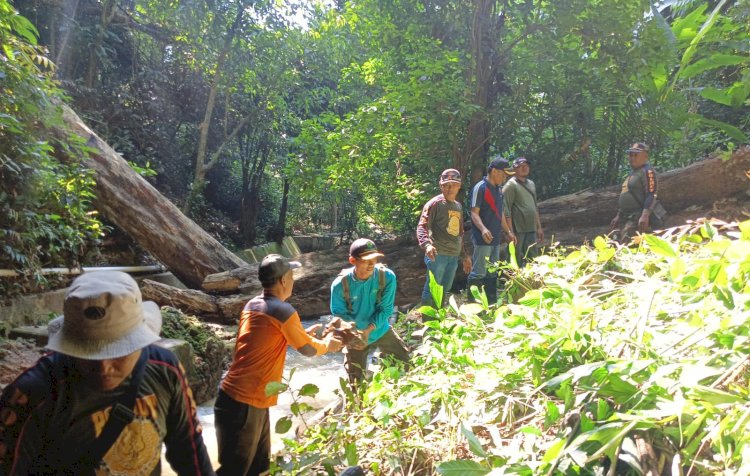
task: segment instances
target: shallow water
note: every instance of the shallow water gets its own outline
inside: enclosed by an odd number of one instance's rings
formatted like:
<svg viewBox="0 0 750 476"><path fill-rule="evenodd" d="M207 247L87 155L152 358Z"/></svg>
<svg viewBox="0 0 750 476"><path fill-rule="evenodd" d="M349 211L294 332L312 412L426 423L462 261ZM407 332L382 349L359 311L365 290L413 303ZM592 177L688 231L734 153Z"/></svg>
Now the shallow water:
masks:
<svg viewBox="0 0 750 476"><path fill-rule="evenodd" d="M288 348L284 374L285 379L289 377L289 373L292 368L296 369L290 383L291 389L299 389L307 383L312 383L318 386L320 392L314 399L305 397L299 401L307 403L317 409L306 416L308 418L337 398L335 391L340 388L339 379L347 377L343 364L343 355L339 353L307 358L291 348ZM288 433L281 435L276 433L274 429L277 419L290 414L290 406L292 402L292 396L288 391L279 395L278 404L270 409L272 441L272 452L276 453L284 449L282 438L293 438L296 427L299 421L295 420L295 424ZM203 437L214 467L218 468L217 451L217 446L214 427L213 400L198 407L198 415L203 427ZM162 466L162 475L176 475L163 457Z"/></svg>

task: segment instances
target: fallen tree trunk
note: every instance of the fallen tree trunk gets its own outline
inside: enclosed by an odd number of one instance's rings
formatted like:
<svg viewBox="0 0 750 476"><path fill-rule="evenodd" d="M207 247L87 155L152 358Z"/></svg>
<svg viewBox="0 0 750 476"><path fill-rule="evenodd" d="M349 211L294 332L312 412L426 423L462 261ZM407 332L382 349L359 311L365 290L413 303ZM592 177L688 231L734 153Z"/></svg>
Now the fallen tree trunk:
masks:
<svg viewBox="0 0 750 476"><path fill-rule="evenodd" d="M750 186L747 173L750 168L750 146L745 146L735 152L729 160L724 161L719 158L710 158L685 167L658 174L659 184L659 197L668 212L674 212L692 206L702 206L747 190ZM598 233L607 228L610 221L617 212L617 204L621 186L616 185L605 188L594 190L589 189L572 194L553 198L539 203L541 222L548 236L552 233L565 234L570 230L578 230L592 228ZM593 233L583 234L579 233L578 243L585 234L589 239ZM670 223L668 215L667 225L672 226L680 223Z"/></svg>
<svg viewBox="0 0 750 476"><path fill-rule="evenodd" d="M86 166L94 170L96 174L96 198L93 204L98 210L162 263L181 281L188 287L199 288L205 276L242 266L246 263L228 250L215 239L183 214L178 208L131 168L124 159L82 122L80 118L67 106L63 106L64 120L70 131L84 138L93 151L86 160Z"/></svg>
<svg viewBox="0 0 750 476"><path fill-rule="evenodd" d="M330 299L330 286L342 269L352 266L348 262L348 250L345 246L330 250L303 254L293 259L301 261L302 267L294 270L295 284L293 293L289 301L303 318L320 316L329 313ZM401 306L411 305L419 301L426 271L423 261L423 252L416 243L416 239L409 237L379 243L379 248L386 256L382 261L398 275L396 305ZM236 269L207 276L202 287L209 292L240 292L247 297L259 294L262 290L257 277L258 264L250 264ZM222 302L222 314L238 316L247 299L239 301L230 296L218 299Z"/></svg>

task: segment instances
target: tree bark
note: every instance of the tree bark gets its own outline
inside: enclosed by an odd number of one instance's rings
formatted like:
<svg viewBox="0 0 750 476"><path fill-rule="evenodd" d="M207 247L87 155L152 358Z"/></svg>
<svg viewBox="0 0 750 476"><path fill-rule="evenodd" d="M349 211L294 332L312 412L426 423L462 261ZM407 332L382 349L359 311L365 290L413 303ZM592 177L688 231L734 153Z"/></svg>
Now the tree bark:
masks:
<svg viewBox="0 0 750 476"><path fill-rule="evenodd" d="M668 212L673 213L691 206L706 205L741 192L747 192L750 188L747 172L750 168L750 146L745 146L735 152L729 160L725 161L719 158L710 158L682 168L663 173L657 173L658 181L658 197ZM539 203L541 221L548 237L553 232L564 233L572 230L573 235L577 235L577 242L580 243L584 237L593 238L593 234L602 233L601 227L606 227L617 212L617 204L621 185L616 185L596 190L588 189L572 194L553 198ZM667 215L667 226L673 226L680 223L672 223ZM581 230L588 230L587 236L581 234Z"/></svg>
<svg viewBox="0 0 750 476"><path fill-rule="evenodd" d="M80 118L67 106L62 106L64 110L64 119L71 132L80 135L93 150L84 163L96 172L96 197L94 205L100 212L129 235L143 248L152 254L188 287L198 288L208 275L242 266L246 263L229 251L214 238L180 212L178 208L131 168L124 159L82 122Z"/></svg>

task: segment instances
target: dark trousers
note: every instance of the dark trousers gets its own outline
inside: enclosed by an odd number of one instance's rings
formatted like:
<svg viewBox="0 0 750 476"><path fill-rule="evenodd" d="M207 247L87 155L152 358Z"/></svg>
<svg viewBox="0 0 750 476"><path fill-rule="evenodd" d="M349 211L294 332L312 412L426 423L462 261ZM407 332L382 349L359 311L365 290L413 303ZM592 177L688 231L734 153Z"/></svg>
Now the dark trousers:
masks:
<svg viewBox="0 0 750 476"><path fill-rule="evenodd" d="M408 362L410 357L409 352L404 342L390 326L388 331L376 341L361 350L355 350L348 347L345 356L345 368L348 374L350 382L354 383L363 379L367 363L367 358L369 351L379 347L382 356L388 355L392 355L398 360L404 362Z"/></svg>
<svg viewBox="0 0 750 476"><path fill-rule="evenodd" d="M237 402L220 389L215 405L215 427L217 439L219 468L215 473L220 476L256 476L269 469L270 465L271 442L269 412L268 408L257 408L243 403Z"/></svg>
<svg viewBox="0 0 750 476"><path fill-rule="evenodd" d="M532 231L530 232L517 232L516 236L518 240L515 254L517 263L519 267L525 266L526 262L534 258L539 255L536 233L536 231Z"/></svg>

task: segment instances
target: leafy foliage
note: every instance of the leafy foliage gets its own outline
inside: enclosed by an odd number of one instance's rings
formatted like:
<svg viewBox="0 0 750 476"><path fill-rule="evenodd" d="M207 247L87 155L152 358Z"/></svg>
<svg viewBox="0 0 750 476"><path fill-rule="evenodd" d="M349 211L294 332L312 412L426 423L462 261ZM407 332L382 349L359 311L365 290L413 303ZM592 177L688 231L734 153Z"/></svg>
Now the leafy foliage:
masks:
<svg viewBox="0 0 750 476"><path fill-rule="evenodd" d="M54 105L61 92L51 78L53 65L36 42L36 29L4 0L0 0L0 75L3 99L0 105L0 233L3 244L0 253L0 267L18 270L24 277L20 280L3 284L2 291L11 293L35 286L44 286L46 279L39 270L45 266L74 266L101 234L101 224L91 212L91 202L94 183L91 175L78 161L86 155L85 144L75 137L52 137L45 131L62 124L61 111ZM62 164L56 156L76 158Z"/></svg>
<svg viewBox="0 0 750 476"><path fill-rule="evenodd" d="M413 353L410 370L385 365L359 397L351 394L346 412L330 416L317 427L309 429L301 441L289 441L276 473L322 473L351 464L352 457L373 474L510 474L592 474L616 467L619 475L648 463L641 449L644 445L654 451L660 467L693 474L742 473L748 469L748 398L747 363L750 304L750 221L724 235L708 223L696 230L665 238L647 235L636 246L624 247L599 236L592 245L539 258L508 285L510 294L519 283L537 282L514 303L493 307L450 304L437 319L427 321L423 340Z"/></svg>

